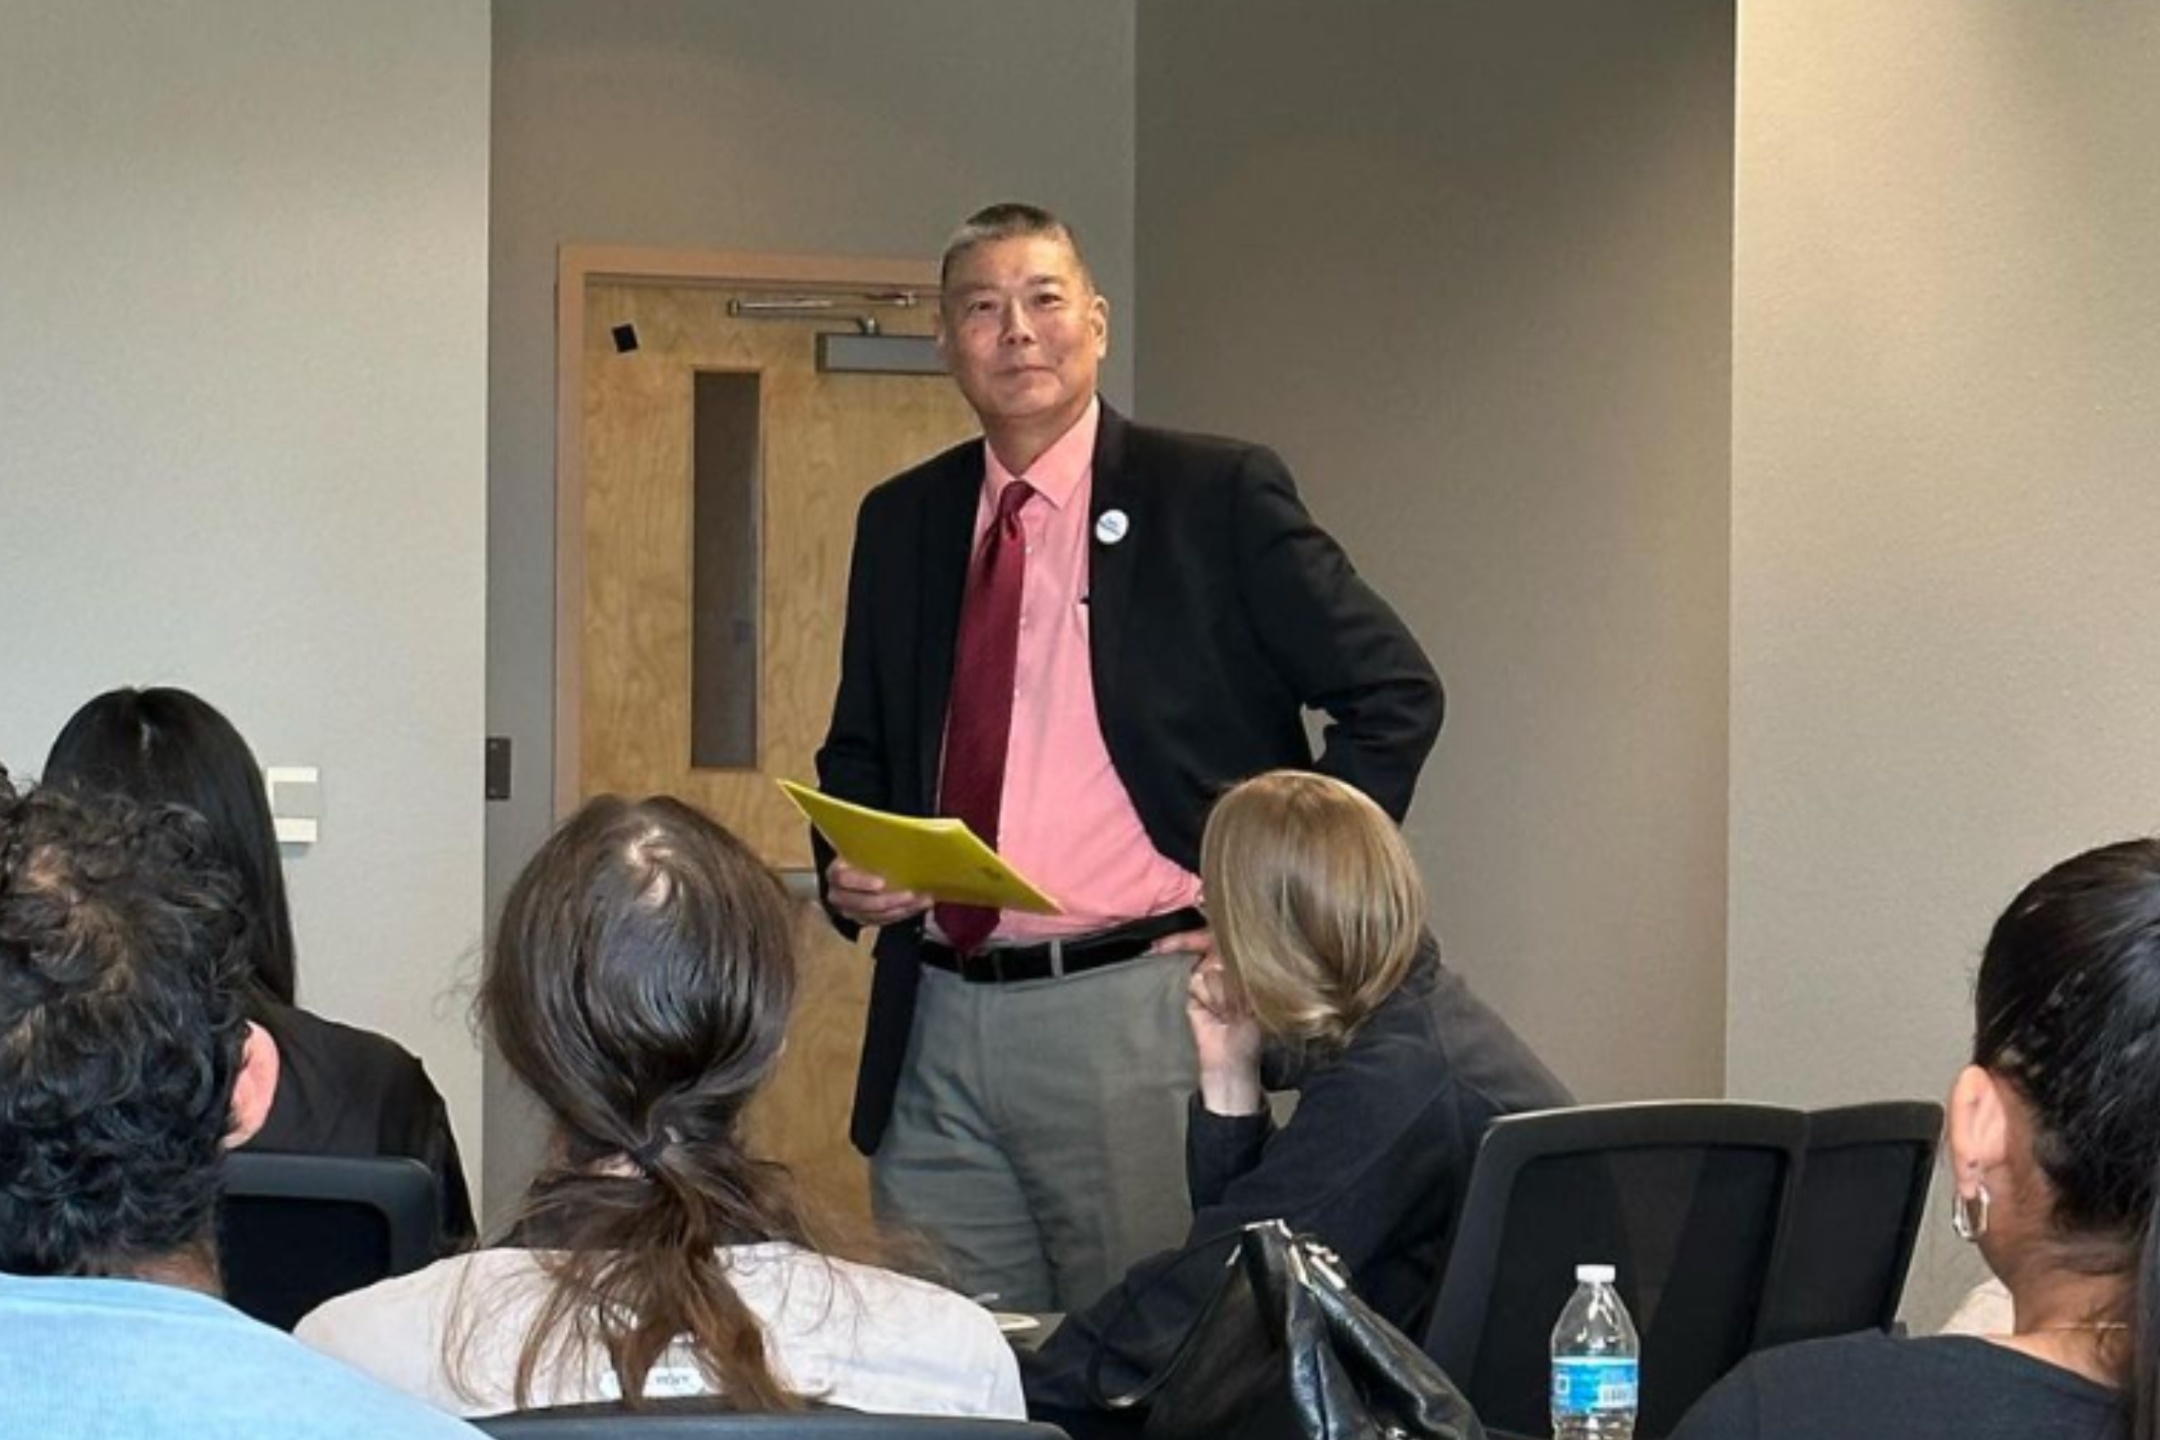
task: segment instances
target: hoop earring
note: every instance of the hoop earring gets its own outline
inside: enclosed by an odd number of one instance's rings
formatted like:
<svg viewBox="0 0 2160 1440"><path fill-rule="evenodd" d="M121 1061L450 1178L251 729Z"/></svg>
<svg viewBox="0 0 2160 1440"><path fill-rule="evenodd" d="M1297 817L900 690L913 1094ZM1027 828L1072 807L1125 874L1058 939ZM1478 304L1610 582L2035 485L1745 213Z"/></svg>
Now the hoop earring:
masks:
<svg viewBox="0 0 2160 1440"><path fill-rule="evenodd" d="M1984 1182L1976 1181L1976 1194L1970 1198L1953 1191L1951 1221L1954 1232L1967 1243L1975 1242L1987 1233L1991 1198Z"/></svg>

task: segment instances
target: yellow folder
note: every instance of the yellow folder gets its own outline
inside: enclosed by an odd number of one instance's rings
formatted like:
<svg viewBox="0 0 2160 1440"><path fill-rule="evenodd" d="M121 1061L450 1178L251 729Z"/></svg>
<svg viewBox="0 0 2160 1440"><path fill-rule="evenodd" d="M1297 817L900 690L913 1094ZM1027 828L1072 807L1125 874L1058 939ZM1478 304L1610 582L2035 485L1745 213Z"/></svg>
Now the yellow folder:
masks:
<svg viewBox="0 0 2160 1440"><path fill-rule="evenodd" d="M983 843L960 819L905 817L839 800L782 778L776 782L793 803L851 865L881 876L898 888L916 891L945 901L1046 914L1061 913L1059 906Z"/></svg>

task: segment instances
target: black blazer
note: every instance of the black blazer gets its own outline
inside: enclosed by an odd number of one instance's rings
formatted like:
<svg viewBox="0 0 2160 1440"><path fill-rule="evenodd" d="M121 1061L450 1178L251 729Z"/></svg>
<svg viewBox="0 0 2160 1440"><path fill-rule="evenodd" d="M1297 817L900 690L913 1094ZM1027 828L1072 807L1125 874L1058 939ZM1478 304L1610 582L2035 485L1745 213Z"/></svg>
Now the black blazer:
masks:
<svg viewBox="0 0 2160 1440"><path fill-rule="evenodd" d="M1234 782L1272 767L1312 767L1359 786L1400 819L1442 722L1439 678L1406 627L1304 510L1286 466L1264 447L1134 425L1104 406L1093 461L1091 522L1114 510L1127 517L1122 540L1090 542L1090 638L1096 704L1109 755L1150 837L1166 857L1197 870L1199 838L1211 800ZM877 487L858 512L838 696L818 765L821 787L837 797L906 814L933 814L962 602L984 469L981 441L964 443ZM919 921L881 934L851 1136L864 1153L873 1152L886 1122L914 1008ZM1308 706L1330 717L1317 761L1309 747L1302 714ZM821 881L830 850L816 840Z"/></svg>

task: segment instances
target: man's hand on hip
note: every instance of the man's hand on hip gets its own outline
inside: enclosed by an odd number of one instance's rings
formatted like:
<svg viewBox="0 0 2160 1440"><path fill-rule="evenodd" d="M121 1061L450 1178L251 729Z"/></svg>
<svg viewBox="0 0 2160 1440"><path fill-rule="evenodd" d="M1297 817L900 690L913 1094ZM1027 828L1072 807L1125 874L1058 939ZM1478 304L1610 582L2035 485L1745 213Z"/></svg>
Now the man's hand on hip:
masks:
<svg viewBox="0 0 2160 1440"><path fill-rule="evenodd" d="M1150 957L1164 955L1179 954L1202 957L1212 953L1214 948L1211 929L1203 928L1177 932L1159 937L1150 945L1145 954Z"/></svg>
<svg viewBox="0 0 2160 1440"><path fill-rule="evenodd" d="M931 908L932 898L918 892L891 888L883 878L836 858L828 865L826 899L833 910L858 925L882 927L914 918Z"/></svg>

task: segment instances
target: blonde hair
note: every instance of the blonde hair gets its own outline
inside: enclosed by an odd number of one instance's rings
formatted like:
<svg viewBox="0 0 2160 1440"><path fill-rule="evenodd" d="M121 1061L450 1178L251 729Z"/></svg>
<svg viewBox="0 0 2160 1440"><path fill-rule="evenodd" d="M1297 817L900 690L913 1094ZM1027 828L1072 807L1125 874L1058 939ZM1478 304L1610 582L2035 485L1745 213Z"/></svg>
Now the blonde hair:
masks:
<svg viewBox="0 0 2160 1440"><path fill-rule="evenodd" d="M1343 782L1306 772L1275 770L1247 780L1223 795L1211 812L1202 842L1201 864L1207 907L1230 993L1271 1037L1325 1047L1338 1047L1400 986L1425 934L1426 902L1423 884L1396 825L1368 796Z"/></svg>

